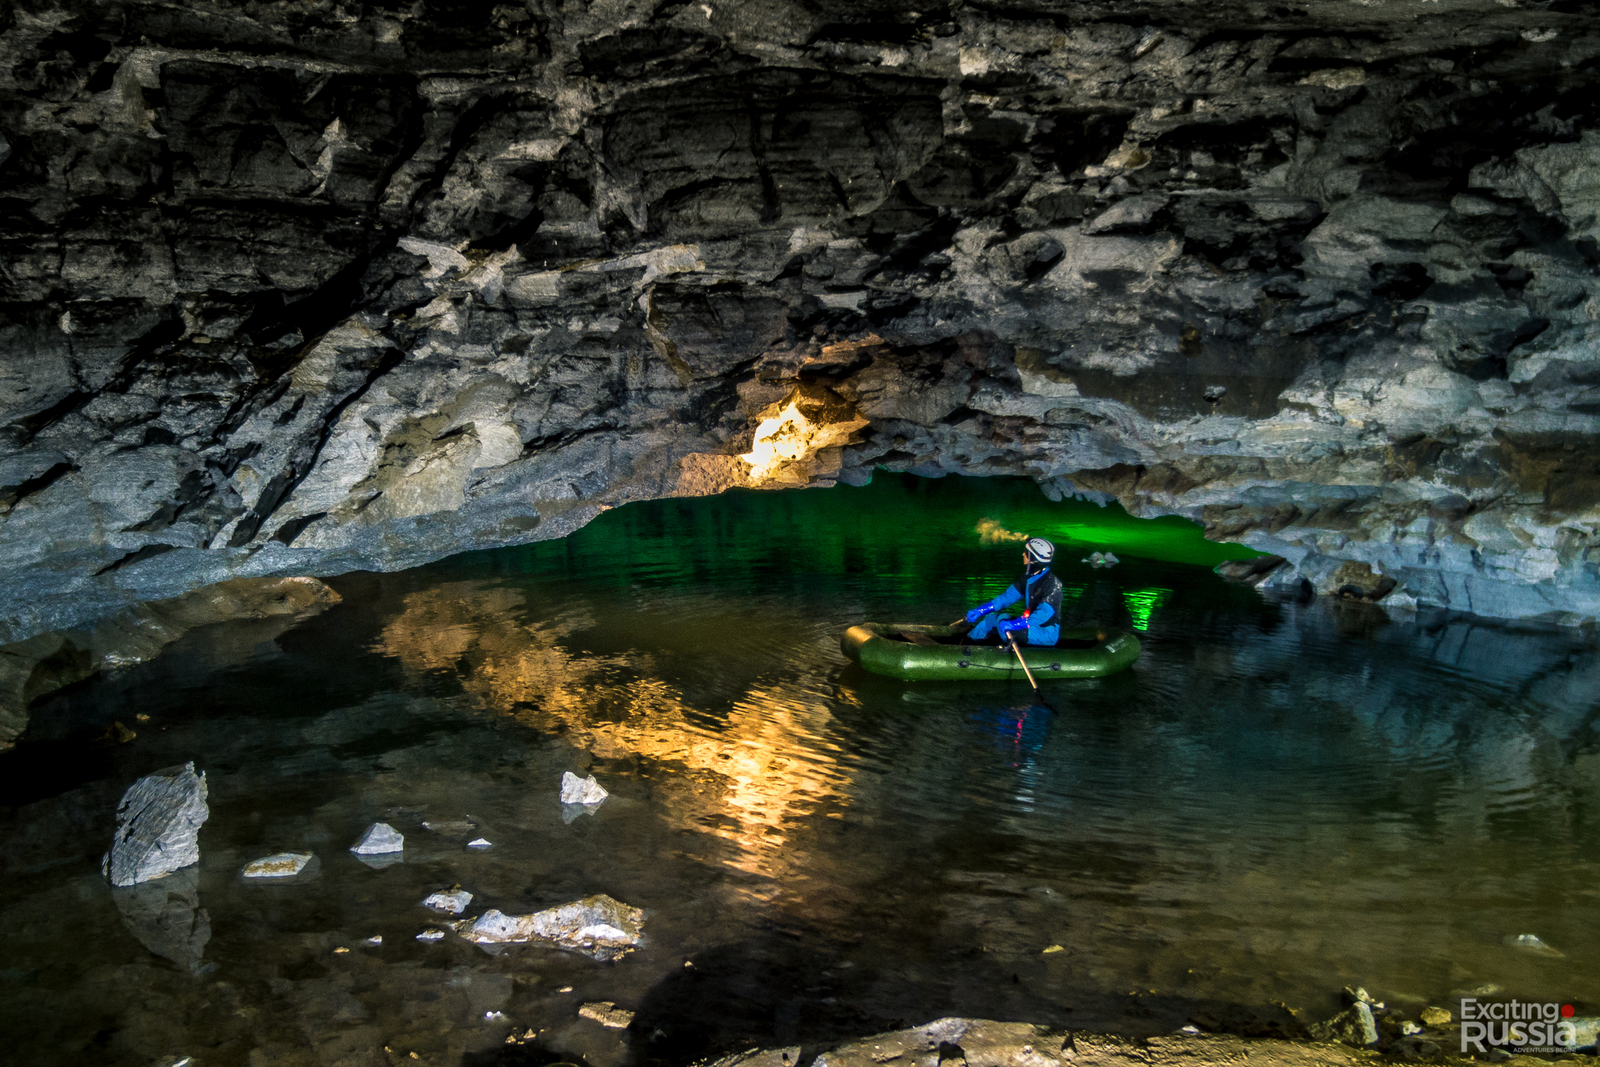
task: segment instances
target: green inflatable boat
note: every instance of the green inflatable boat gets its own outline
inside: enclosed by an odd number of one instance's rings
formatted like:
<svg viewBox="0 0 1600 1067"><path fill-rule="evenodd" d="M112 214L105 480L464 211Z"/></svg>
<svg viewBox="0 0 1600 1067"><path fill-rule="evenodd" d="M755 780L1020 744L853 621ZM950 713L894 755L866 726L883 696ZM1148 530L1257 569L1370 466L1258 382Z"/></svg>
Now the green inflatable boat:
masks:
<svg viewBox="0 0 1600 1067"><path fill-rule="evenodd" d="M905 680L1027 680L1012 649L994 644L965 643L966 626L897 624L867 622L850 627L840 641L844 655L868 671ZM1063 628L1058 644L1051 647L1022 647L1022 655L1037 681L1067 678L1099 678L1126 669L1137 660L1142 646L1132 634L1108 627Z"/></svg>

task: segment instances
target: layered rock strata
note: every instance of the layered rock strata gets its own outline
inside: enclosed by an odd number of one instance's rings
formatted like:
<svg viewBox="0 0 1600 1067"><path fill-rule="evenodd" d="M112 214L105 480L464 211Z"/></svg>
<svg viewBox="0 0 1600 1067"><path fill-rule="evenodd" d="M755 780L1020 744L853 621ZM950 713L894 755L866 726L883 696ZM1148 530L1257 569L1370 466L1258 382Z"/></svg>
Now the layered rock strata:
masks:
<svg viewBox="0 0 1600 1067"><path fill-rule="evenodd" d="M1348 562L1393 581L1395 599L1507 616L1600 614L1600 126L1600 26L1575 0L1252 0L891 5L818 0L407 2L67 3L40 0L0 17L0 571L9 590L0 637L11 640L227 577L405 567L457 551L565 535L608 507L647 497L867 479L875 469L1034 476L1049 493L1115 498L1137 515L1186 514L1218 537L1270 549L1320 581Z"/></svg>

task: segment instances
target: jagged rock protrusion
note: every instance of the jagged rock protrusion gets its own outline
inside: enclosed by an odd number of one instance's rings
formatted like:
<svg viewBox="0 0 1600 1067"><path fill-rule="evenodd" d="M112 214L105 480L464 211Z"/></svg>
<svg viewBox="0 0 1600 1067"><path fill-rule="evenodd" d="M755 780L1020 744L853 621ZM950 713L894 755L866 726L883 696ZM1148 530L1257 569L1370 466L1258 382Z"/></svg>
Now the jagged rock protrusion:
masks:
<svg viewBox="0 0 1600 1067"><path fill-rule="evenodd" d="M137 780L122 797L117 809L117 825L111 848L102 861L102 873L114 886L125 887L157 879L199 861L198 831L209 816L205 776L190 762L181 767L168 768Z"/></svg>

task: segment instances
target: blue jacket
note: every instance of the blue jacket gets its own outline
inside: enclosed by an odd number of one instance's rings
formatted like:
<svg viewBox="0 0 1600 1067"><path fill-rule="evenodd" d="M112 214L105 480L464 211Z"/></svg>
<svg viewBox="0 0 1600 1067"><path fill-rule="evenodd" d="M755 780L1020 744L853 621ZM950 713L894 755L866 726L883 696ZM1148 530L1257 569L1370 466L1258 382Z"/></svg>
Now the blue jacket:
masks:
<svg viewBox="0 0 1600 1067"><path fill-rule="evenodd" d="M1043 570L1027 580L1028 596L1026 603L1031 609L1028 619L1027 644L1031 646L1054 646L1059 639L1062 590L1060 583L1049 570ZM1018 583L1013 583L1005 592L991 602L997 611L1024 600Z"/></svg>

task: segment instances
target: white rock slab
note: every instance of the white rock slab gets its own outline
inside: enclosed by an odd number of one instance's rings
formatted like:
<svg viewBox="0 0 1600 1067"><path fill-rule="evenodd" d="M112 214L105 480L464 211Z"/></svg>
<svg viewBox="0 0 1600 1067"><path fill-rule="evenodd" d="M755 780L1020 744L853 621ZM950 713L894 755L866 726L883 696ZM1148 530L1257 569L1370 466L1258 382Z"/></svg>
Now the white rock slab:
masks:
<svg viewBox="0 0 1600 1067"><path fill-rule="evenodd" d="M378 822L369 826L355 845L349 850L358 855L375 855L399 852L404 848L404 836L387 823Z"/></svg>
<svg viewBox="0 0 1600 1067"><path fill-rule="evenodd" d="M480 837L468 843L467 847L480 850L492 848L492 842Z"/></svg>
<svg viewBox="0 0 1600 1067"><path fill-rule="evenodd" d="M246 865L241 871L241 876L248 879L267 879L295 877L301 873L314 857L312 853L296 853L286 852L258 859Z"/></svg>
<svg viewBox="0 0 1600 1067"><path fill-rule="evenodd" d="M480 945L532 942L543 942L578 951L604 961L642 942L643 911L602 894L597 895L531 914L512 916L491 908L476 920L463 920L453 925L461 936Z"/></svg>
<svg viewBox="0 0 1600 1067"><path fill-rule="evenodd" d="M117 824L111 847L102 860L102 873L115 886L129 886L164 876L199 861L198 831L209 815L205 774L197 774L192 761L181 767L168 768L139 779L124 793L116 812Z"/></svg>
<svg viewBox="0 0 1600 1067"><path fill-rule="evenodd" d="M572 771L564 772L561 784L560 801L564 804L594 805L603 802L610 794L601 786L593 775L583 779L578 778Z"/></svg>
<svg viewBox="0 0 1600 1067"><path fill-rule="evenodd" d="M422 901L422 906L441 912L453 914L461 914L473 899L473 895L468 891L458 887L451 890L433 893Z"/></svg>

